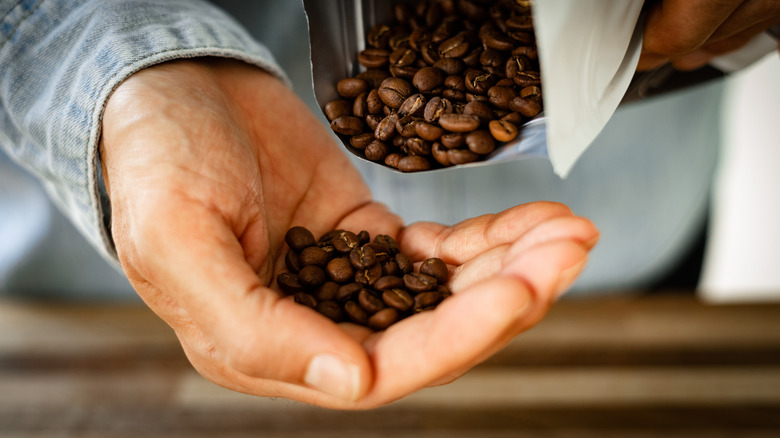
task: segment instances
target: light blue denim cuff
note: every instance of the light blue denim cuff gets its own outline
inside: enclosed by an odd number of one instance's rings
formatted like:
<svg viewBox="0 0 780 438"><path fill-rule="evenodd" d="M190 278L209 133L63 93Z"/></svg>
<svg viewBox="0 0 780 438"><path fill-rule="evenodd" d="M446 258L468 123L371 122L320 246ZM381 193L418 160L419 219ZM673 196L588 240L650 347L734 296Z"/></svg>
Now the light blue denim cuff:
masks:
<svg viewBox="0 0 780 438"><path fill-rule="evenodd" d="M258 43L232 18L209 3L197 0L0 0L0 145L7 154L42 180L50 196L94 246L109 260L118 264L108 225L107 197L101 192L98 159L98 148L104 107L113 90L132 74L144 68L172 59L208 56L234 58L256 65L285 80L285 76L267 49Z"/></svg>

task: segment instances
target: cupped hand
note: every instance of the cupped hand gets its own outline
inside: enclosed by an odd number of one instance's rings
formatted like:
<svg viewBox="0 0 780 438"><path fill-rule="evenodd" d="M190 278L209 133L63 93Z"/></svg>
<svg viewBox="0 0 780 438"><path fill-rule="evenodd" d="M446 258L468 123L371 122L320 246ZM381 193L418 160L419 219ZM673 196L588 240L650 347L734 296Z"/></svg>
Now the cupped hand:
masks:
<svg viewBox="0 0 780 438"><path fill-rule="evenodd" d="M110 98L103 119L101 162L112 207L111 229L120 261L130 281L149 307L174 329L191 363L203 376L229 389L264 396L284 397L331 408L362 409L383 405L424 387L455 379L541 319L557 295L569 286L581 269L598 235L592 224L558 203L534 203L471 219L450 227L427 222L407 226L381 204L374 202L368 189L330 133L286 86L269 74L239 61L205 59L169 62L143 70L127 79ZM451 296L434 310L414 315L377 334L348 323L337 324L279 294L274 277L284 269L285 231L296 224L308 227L317 235L338 228L395 236L402 250L418 260L437 255L452 267Z"/></svg>
<svg viewBox="0 0 780 438"><path fill-rule="evenodd" d="M643 50L638 69L644 71L670 62L678 70L691 70L704 66L713 58L741 48L757 35L780 23L780 2L776 0L727 0L723 1L701 0L661 0L652 5L648 13L645 25Z"/></svg>

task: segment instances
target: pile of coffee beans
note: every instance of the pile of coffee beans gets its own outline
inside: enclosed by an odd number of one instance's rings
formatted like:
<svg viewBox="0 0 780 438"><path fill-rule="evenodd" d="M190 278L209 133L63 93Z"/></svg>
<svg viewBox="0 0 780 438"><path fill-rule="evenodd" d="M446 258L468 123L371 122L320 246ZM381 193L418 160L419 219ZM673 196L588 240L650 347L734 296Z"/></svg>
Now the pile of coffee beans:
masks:
<svg viewBox="0 0 780 438"><path fill-rule="evenodd" d="M499 145L516 139L521 125L542 111L541 78L529 0L428 0L394 4L394 22L374 25L366 36L367 48L356 55L364 71L351 78L342 79L335 85L340 98L326 103L324 110L333 130L349 145L368 159L407 172L411 172L468 163L483 159Z"/></svg>
<svg viewBox="0 0 780 438"><path fill-rule="evenodd" d="M289 248L285 261L288 271L277 275L277 283L283 292L292 296L297 303L310 307L336 322L350 321L379 331L410 315L434 308L451 293L446 285L449 275L448 266L440 259L434 257L424 261L415 273L413 260L400 252L396 241L388 235L376 235L372 241L368 232L364 231L357 233L345 230L332 230L316 240L313 234L306 227L297 226L289 229L284 238Z"/></svg>

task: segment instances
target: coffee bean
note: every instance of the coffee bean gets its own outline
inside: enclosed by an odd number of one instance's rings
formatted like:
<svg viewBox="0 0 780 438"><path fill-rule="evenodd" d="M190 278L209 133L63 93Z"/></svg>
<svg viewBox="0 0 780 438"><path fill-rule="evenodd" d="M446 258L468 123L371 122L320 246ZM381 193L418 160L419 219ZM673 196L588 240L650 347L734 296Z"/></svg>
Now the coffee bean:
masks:
<svg viewBox="0 0 780 438"><path fill-rule="evenodd" d="M328 301L336 299L340 286L339 284L333 281L327 281L317 288L313 295L318 301Z"/></svg>
<svg viewBox="0 0 780 438"><path fill-rule="evenodd" d="M475 100L466 104L463 109L463 114L468 115L473 115L478 117L481 125L487 125L489 121L495 119L494 113L491 107L488 103L479 100Z"/></svg>
<svg viewBox="0 0 780 438"><path fill-rule="evenodd" d="M420 293L414 297L414 301L413 310L417 312L427 311L432 309L441 302L442 298L441 294L437 291L428 291Z"/></svg>
<svg viewBox="0 0 780 438"><path fill-rule="evenodd" d="M458 58L441 58L431 66L443 72L448 76L454 75L458 75L464 71L466 67L464 62Z"/></svg>
<svg viewBox="0 0 780 438"><path fill-rule="evenodd" d="M292 250L298 252L309 246L315 245L315 240L313 234L307 228L300 226L294 226L287 231L285 235L285 241Z"/></svg>
<svg viewBox="0 0 780 438"><path fill-rule="evenodd" d="M372 242L375 244L384 245L389 253L393 255L399 253L399 248L397 243L395 239L389 235L383 234L377 234ZM377 251L378 256L381 251Z"/></svg>
<svg viewBox="0 0 780 438"><path fill-rule="evenodd" d="M467 149L451 149L447 151L450 162L454 165L466 164L477 161L479 159L479 155Z"/></svg>
<svg viewBox="0 0 780 438"><path fill-rule="evenodd" d="M367 110L371 114L378 114L382 112L384 104L380 98L378 93L378 89L375 88L370 91L366 99Z"/></svg>
<svg viewBox="0 0 780 438"><path fill-rule="evenodd" d="M359 243L359 240L356 234L350 231L346 230L340 230L332 239L332 243L334 247L339 253L344 254L348 254L353 249L357 247Z"/></svg>
<svg viewBox="0 0 780 438"><path fill-rule="evenodd" d="M465 145L465 136L461 133L453 132L451 133L447 133L442 135L440 139L442 145L449 149L454 149L459 148Z"/></svg>
<svg viewBox="0 0 780 438"><path fill-rule="evenodd" d="M466 71L464 79L467 91L477 94L485 94L489 88L495 84L496 80L496 76L477 69L470 69Z"/></svg>
<svg viewBox="0 0 780 438"><path fill-rule="evenodd" d="M322 268L315 265L308 265L303 267L302 267L298 274L298 280L301 285L306 288L315 288L323 284L326 280L326 276L325 272Z"/></svg>
<svg viewBox="0 0 780 438"><path fill-rule="evenodd" d="M363 133L365 129L365 126L363 120L357 117L351 116L342 116L337 118L331 122L331 126L332 130L340 134L351 136L357 135Z"/></svg>
<svg viewBox="0 0 780 438"><path fill-rule="evenodd" d="M398 109L397 116L402 117L410 115L414 115L423 111L427 101L424 95L419 93L410 96L404 101Z"/></svg>
<svg viewBox="0 0 780 438"><path fill-rule="evenodd" d="M417 293L428 291L436 287L437 283L436 279L428 275L417 273L412 273L403 275L404 286L411 291Z"/></svg>
<svg viewBox="0 0 780 438"><path fill-rule="evenodd" d="M314 265L322 267L326 265L330 258L328 253L320 247L315 246L311 246L301 250L299 258L301 263L305 265Z"/></svg>
<svg viewBox="0 0 780 438"><path fill-rule="evenodd" d="M360 73L355 77L365 80L368 84L370 89L378 89L382 82L386 79L392 75L386 70L382 69L369 69L364 72Z"/></svg>
<svg viewBox="0 0 780 438"><path fill-rule="evenodd" d="M448 152L447 154L448 149L439 142L435 142L432 146L431 156L441 165L445 167L448 167L452 165L449 159Z"/></svg>
<svg viewBox="0 0 780 438"><path fill-rule="evenodd" d="M404 286L403 279L400 277L393 275L383 275L373 285L375 289L382 291L393 288L399 288Z"/></svg>
<svg viewBox="0 0 780 438"><path fill-rule="evenodd" d="M443 83L445 76L443 71L433 67L423 67L418 70L414 76L412 82L414 86L424 93L429 92L434 89L441 86Z"/></svg>
<svg viewBox="0 0 780 438"><path fill-rule="evenodd" d="M353 107L352 112L355 117L364 118L368 113L367 104L367 100L368 92L364 92L360 94L360 95L356 97L353 103Z"/></svg>
<svg viewBox="0 0 780 438"><path fill-rule="evenodd" d="M425 140L431 141L435 141L439 139L444 133L443 129L438 126L431 124L422 122L415 125L415 133L420 137Z"/></svg>
<svg viewBox="0 0 780 438"><path fill-rule="evenodd" d="M504 116L499 120L504 121L511 123L516 126L518 126L522 124L523 120L523 118L521 114L516 112L510 112L510 113Z"/></svg>
<svg viewBox="0 0 780 438"><path fill-rule="evenodd" d="M401 288L395 288L391 289L383 290L382 297L383 301L389 306L404 312L412 308L414 304L414 299L410 293Z"/></svg>
<svg viewBox="0 0 780 438"><path fill-rule="evenodd" d="M438 121L440 126L448 131L457 132L469 132L478 128L480 124L480 121L478 117L473 115L447 113L441 115Z"/></svg>
<svg viewBox="0 0 780 438"><path fill-rule="evenodd" d="M358 295L358 302L369 314L373 314L387 307L387 306L377 293L367 289L361 289Z"/></svg>
<svg viewBox="0 0 780 438"><path fill-rule="evenodd" d="M425 156L430 155L431 151L431 143L422 139L418 137L414 137L406 139L406 145L407 151L410 156ZM405 165L399 161L399 169Z"/></svg>
<svg viewBox="0 0 780 438"><path fill-rule="evenodd" d="M348 116L352 115L352 105L349 101L342 99L338 99L336 100L330 101L325 104L324 109L325 114L329 121L333 121L338 118L342 116Z"/></svg>
<svg viewBox="0 0 780 438"><path fill-rule="evenodd" d="M348 258L349 257L338 257L329 261L326 267L326 271L330 279L338 283L344 283L348 281L352 281L354 278L354 270Z"/></svg>
<svg viewBox="0 0 780 438"><path fill-rule="evenodd" d="M302 266L303 266L299 258L299 254L291 250L292 251L288 251L285 257L285 263L287 270L293 273L298 273Z"/></svg>
<svg viewBox="0 0 780 438"><path fill-rule="evenodd" d="M476 154L483 155L491 153L495 148L495 140L488 130L477 130L466 135L465 141L470 151Z"/></svg>
<svg viewBox="0 0 780 438"><path fill-rule="evenodd" d="M362 246L370 242L370 236L369 232L365 230L361 230L361 231L357 233L358 243L359 246Z"/></svg>
<svg viewBox="0 0 780 438"><path fill-rule="evenodd" d="M363 288L363 286L357 283L352 282L341 286L338 290L336 297L336 300L343 303L349 300L356 299L358 294Z"/></svg>
<svg viewBox="0 0 780 438"><path fill-rule="evenodd" d="M429 258L422 263L420 267L420 273L428 275L435 278L439 284L443 284L447 282L449 278L449 271L447 266L444 261L439 258Z"/></svg>
<svg viewBox="0 0 780 438"><path fill-rule="evenodd" d="M349 301L344 304L344 310L348 318L353 322L362 325L367 325L368 323L369 314L355 301Z"/></svg>
<svg viewBox="0 0 780 438"><path fill-rule="evenodd" d="M490 104L497 108L504 109L509 109L511 101L515 98L516 94L511 87L499 86L497 85L490 88L487 93Z"/></svg>
<svg viewBox="0 0 780 438"><path fill-rule="evenodd" d="M515 125L507 121L501 120L492 120L489 125L489 129L491 134L497 141L504 142L508 142L513 140L517 137L518 131Z"/></svg>
<svg viewBox="0 0 780 438"><path fill-rule="evenodd" d="M386 308L377 312L368 318L368 326L374 330L379 331L387 329L389 326L398 321L399 317L398 311L393 308Z"/></svg>
<svg viewBox="0 0 780 438"><path fill-rule="evenodd" d="M381 243L375 241L364 245L373 249L377 260L380 264L384 263L390 260L395 254L392 249L385 244Z"/></svg>
<svg viewBox="0 0 780 438"><path fill-rule="evenodd" d="M370 90L369 85L364 79L354 78L346 78L341 80L337 84L337 91L340 96L347 98L354 98L362 93Z"/></svg>
<svg viewBox="0 0 780 438"><path fill-rule="evenodd" d="M383 273L380 265L376 264L368 268L356 270L355 272L354 281L359 284L364 285L372 285L381 277Z"/></svg>
<svg viewBox="0 0 780 438"><path fill-rule="evenodd" d="M377 24L371 28L367 36L367 41L370 46L377 48L384 48L388 45L389 39L391 36L391 30L389 26L385 24Z"/></svg>
<svg viewBox="0 0 780 438"><path fill-rule="evenodd" d="M389 261L381 264L382 268L383 276L396 276L398 275L400 271L397 264L393 261Z"/></svg>
<svg viewBox="0 0 780 438"><path fill-rule="evenodd" d="M359 63L366 68L380 68L388 65L390 53L387 49L369 48L360 52L357 58Z"/></svg>
<svg viewBox="0 0 780 438"><path fill-rule="evenodd" d="M305 306L311 308L315 308L317 304L316 298L306 293L300 292L293 295L293 300L297 303Z"/></svg>
<svg viewBox="0 0 780 438"><path fill-rule="evenodd" d="M423 156L415 155L410 155L400 159L398 165L398 169L404 172L415 172L427 170L431 168L431 165L428 159Z"/></svg>
<svg viewBox="0 0 780 438"><path fill-rule="evenodd" d="M292 294L303 291L303 287L298 280L297 275L289 273L281 273L277 278L277 283L282 290L283 291L288 294Z"/></svg>
<svg viewBox="0 0 780 438"><path fill-rule="evenodd" d="M315 310L333 321L337 323L342 322L345 318L344 312L339 304L334 301L321 301L316 305Z"/></svg>
<svg viewBox="0 0 780 438"><path fill-rule="evenodd" d="M359 134L351 137L350 141L350 145L354 148L364 150L375 138L373 133L368 132L366 133Z"/></svg>
<svg viewBox="0 0 780 438"><path fill-rule="evenodd" d="M373 266L377 264L376 253L372 247L363 245L356 248L352 249L349 255L350 261L355 269L365 269Z"/></svg>
<svg viewBox="0 0 780 438"><path fill-rule="evenodd" d="M463 34L459 34L442 42L438 48L438 53L441 58L459 58L464 56L469 51L469 43Z"/></svg>
<svg viewBox="0 0 780 438"><path fill-rule="evenodd" d="M519 113L525 117L531 118L539 114L541 111L542 106L541 101L538 96L531 96L523 98L523 97L518 96L510 102L510 109Z"/></svg>
<svg viewBox="0 0 780 438"><path fill-rule="evenodd" d="M413 272L413 263L411 259L403 253L397 253L394 258L394 259L398 266L401 273L404 274L408 274Z"/></svg>
<svg viewBox="0 0 780 438"><path fill-rule="evenodd" d="M402 158L402 155L398 153L391 153L386 156L384 161L386 165L393 168L397 168L401 158Z"/></svg>
<svg viewBox="0 0 780 438"><path fill-rule="evenodd" d="M365 156L368 160L376 162L382 162L386 157L389 152L388 146L383 142L379 140L374 140L368 145L364 151Z"/></svg>
<svg viewBox="0 0 780 438"><path fill-rule="evenodd" d="M399 119L396 123L396 132L401 135L404 139L402 143L399 139L399 147L403 142L405 142L405 138L407 138L416 135L416 124L420 121L417 117L412 115L408 115Z"/></svg>
<svg viewBox="0 0 780 438"><path fill-rule="evenodd" d="M396 131L396 124L399 119L399 114L391 114L382 119L374 132L374 136L379 140L386 141L392 138Z"/></svg>
<svg viewBox="0 0 780 438"><path fill-rule="evenodd" d="M438 122L439 118L444 114L452 111L452 105L449 100L438 97L433 97L426 105L423 116L425 121L431 123Z"/></svg>
<svg viewBox="0 0 780 438"><path fill-rule="evenodd" d="M385 79L380 86L378 91L380 99L388 106L395 109L399 108L408 97L413 94L413 88L406 80L392 76L391 78Z"/></svg>

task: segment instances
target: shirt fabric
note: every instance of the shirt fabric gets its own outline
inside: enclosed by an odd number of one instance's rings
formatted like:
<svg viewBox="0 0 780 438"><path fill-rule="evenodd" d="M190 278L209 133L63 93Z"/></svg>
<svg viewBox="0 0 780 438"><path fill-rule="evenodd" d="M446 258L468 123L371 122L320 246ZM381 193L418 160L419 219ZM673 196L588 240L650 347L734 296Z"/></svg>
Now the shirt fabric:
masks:
<svg viewBox="0 0 780 438"><path fill-rule="evenodd" d="M136 71L166 60L199 56L217 56L241 59L285 78L326 124L312 93L305 17L301 3L287 0L257 2L174 0L122 0L106 1L0 0L0 145L11 160L0 158L0 242L14 242L0 247L0 293L74 292L83 296L132 296L129 285L119 271L106 224L110 212L105 194L101 194L97 149L102 111L112 90ZM428 220L450 223L481 214L496 212L520 203L541 200L561 201L595 222L603 235L573 293L636 288L651 283L678 263L706 219L708 195L717 157L722 83L717 83L622 107L564 181L555 176L547 160L533 159L430 174L403 174L351 157L378 198L409 221ZM56 210L42 197L43 191L55 202Z"/></svg>

